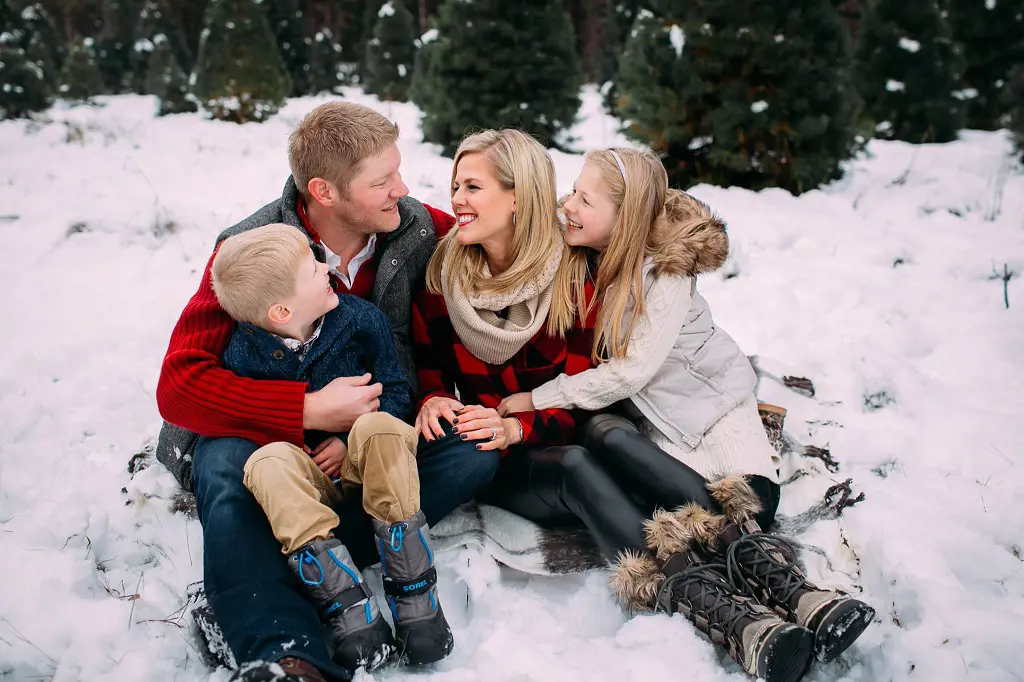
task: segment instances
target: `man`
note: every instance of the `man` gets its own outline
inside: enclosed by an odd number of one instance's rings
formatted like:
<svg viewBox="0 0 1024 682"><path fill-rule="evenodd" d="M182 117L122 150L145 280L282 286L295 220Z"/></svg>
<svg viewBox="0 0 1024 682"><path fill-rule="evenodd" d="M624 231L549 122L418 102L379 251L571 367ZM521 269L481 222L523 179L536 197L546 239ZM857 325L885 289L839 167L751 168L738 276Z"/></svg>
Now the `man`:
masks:
<svg viewBox="0 0 1024 682"><path fill-rule="evenodd" d="M204 572L206 593L229 646L240 665L236 680L272 679L276 661L292 679L310 682L349 678L353 672L333 662L316 609L304 598L282 555L262 509L242 483L244 464L258 447L273 442L289 442L302 447L304 430L347 432L359 416L377 409L382 388L367 376L336 379L320 390L308 393L304 382L243 379L224 369L221 358L234 326L216 300L208 264L198 290L186 306L173 331L157 389L157 404L166 422L158 444L158 456L186 487L193 486L204 535ZM450 216L408 197L408 187L401 181L397 126L367 107L345 102L329 102L311 111L288 140L291 174L280 198L219 235L217 244L234 234L272 223L286 223L304 231L317 258L329 265L335 290L369 299L383 311L392 326L402 367L414 388L416 377L410 335L410 300L422 284L425 268L436 242L455 222ZM490 482L498 460L467 449L438 449L420 457L421 507L431 525ZM360 567L376 562L372 526L358 503L339 513L341 524L334 533L347 545Z"/></svg>

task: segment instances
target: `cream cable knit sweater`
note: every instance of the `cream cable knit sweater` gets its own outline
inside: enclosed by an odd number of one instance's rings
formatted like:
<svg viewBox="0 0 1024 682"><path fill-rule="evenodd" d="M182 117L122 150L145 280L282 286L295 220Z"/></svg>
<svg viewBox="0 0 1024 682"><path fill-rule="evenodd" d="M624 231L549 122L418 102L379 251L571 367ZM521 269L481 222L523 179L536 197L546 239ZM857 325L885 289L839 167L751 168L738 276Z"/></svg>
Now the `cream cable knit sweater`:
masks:
<svg viewBox="0 0 1024 682"><path fill-rule="evenodd" d="M692 278L660 276L645 284L647 313L637 321L626 357L605 362L597 367L572 376L562 375L531 392L535 409L554 408L600 410L620 400L631 398L648 384L665 362L679 335L690 307ZM695 449L687 450L675 444L651 424L647 423L648 436L669 454L690 466L707 478L732 473L760 475L777 482L778 455L771 446L757 412L756 399L752 393L716 423L704 436Z"/></svg>

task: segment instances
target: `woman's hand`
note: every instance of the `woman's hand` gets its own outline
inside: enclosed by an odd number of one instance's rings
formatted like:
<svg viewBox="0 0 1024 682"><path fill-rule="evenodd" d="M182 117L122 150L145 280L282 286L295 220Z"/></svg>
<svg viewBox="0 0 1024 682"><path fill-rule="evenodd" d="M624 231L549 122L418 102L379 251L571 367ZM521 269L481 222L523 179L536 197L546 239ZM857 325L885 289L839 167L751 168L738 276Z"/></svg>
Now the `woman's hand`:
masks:
<svg viewBox="0 0 1024 682"><path fill-rule="evenodd" d="M428 442L445 436L444 431L438 419L442 417L452 424L456 423L456 411L464 409L463 404L456 400L441 396L435 396L424 402L414 424L416 429Z"/></svg>
<svg viewBox="0 0 1024 682"><path fill-rule="evenodd" d="M532 399L532 394L529 392L521 392L510 395L502 400L497 409L498 413L503 417L512 414L522 412L530 412L535 409Z"/></svg>
<svg viewBox="0 0 1024 682"><path fill-rule="evenodd" d="M511 417L502 417L497 410L476 405L465 407L459 414L455 423L457 425L453 431L463 440L470 440L481 441L475 445L478 450L502 450L510 446L520 443L521 424L518 419Z"/></svg>
<svg viewBox="0 0 1024 682"><path fill-rule="evenodd" d="M347 446L337 437L331 437L321 443L309 453L316 465L327 477L334 479L340 476L341 467L347 455Z"/></svg>

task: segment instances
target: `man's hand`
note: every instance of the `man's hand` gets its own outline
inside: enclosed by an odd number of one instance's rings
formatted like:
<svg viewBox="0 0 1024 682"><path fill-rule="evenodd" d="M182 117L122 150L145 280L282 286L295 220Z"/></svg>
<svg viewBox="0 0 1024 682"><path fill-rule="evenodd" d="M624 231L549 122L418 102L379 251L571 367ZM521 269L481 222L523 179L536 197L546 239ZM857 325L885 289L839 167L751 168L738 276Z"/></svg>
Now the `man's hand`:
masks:
<svg viewBox="0 0 1024 682"><path fill-rule="evenodd" d="M441 396L435 396L424 402L414 424L416 430L420 432L427 441L432 441L435 437L439 438L444 437L444 431L438 419L442 417L454 425L456 417L455 412L465 407L459 401Z"/></svg>
<svg viewBox="0 0 1024 682"><path fill-rule="evenodd" d="M517 418L512 417L501 418L497 410L476 405L465 407L458 415L456 429L452 431L457 434L463 440L473 440L481 441L475 445L478 450L502 450L510 446L520 443L521 424Z"/></svg>
<svg viewBox="0 0 1024 682"><path fill-rule="evenodd" d="M323 473L330 478L334 479L340 476L341 467L347 455L347 448L338 437L331 437L320 443L316 448L309 453L314 462Z"/></svg>
<svg viewBox="0 0 1024 682"><path fill-rule="evenodd" d="M522 392L510 395L502 400L497 409L498 413L503 417L512 414L522 412L531 412L535 410L531 392Z"/></svg>
<svg viewBox="0 0 1024 682"><path fill-rule="evenodd" d="M303 428L321 430L331 432L347 432L358 417L364 414L376 411L380 404L379 398L383 390L382 384L376 383L370 384L371 375L367 373L359 377L340 377L335 379L320 390L306 394L303 412Z"/></svg>

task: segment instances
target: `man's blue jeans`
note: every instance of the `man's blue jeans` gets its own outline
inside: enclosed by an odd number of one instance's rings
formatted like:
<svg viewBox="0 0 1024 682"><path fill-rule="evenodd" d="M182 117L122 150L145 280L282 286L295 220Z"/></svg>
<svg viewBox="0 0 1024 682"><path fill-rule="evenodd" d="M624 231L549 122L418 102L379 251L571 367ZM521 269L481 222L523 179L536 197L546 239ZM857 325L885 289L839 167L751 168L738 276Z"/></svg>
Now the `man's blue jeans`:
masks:
<svg viewBox="0 0 1024 682"><path fill-rule="evenodd" d="M198 514L204 533L204 577L207 597L227 642L238 663L256 660L274 661L286 656L305 659L321 670L329 679L350 679L353 673L333 663L315 607L308 601L290 570L262 509L242 482L244 463L258 447L250 441L235 438L201 439L195 448L193 471ZM426 445L421 436L418 463L421 492L421 507L431 525L474 496L491 482L500 461L495 451L478 452L472 443L449 437ZM337 511L342 521L334 533L349 549L358 565L367 566L379 561L374 544L372 526L357 496L350 496Z"/></svg>

